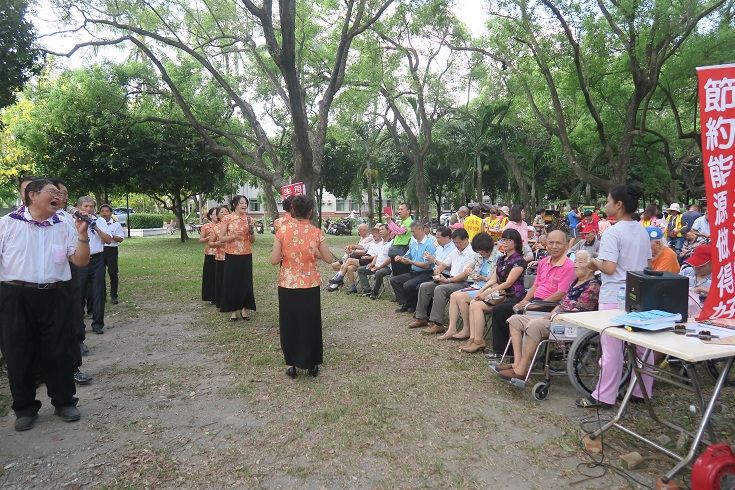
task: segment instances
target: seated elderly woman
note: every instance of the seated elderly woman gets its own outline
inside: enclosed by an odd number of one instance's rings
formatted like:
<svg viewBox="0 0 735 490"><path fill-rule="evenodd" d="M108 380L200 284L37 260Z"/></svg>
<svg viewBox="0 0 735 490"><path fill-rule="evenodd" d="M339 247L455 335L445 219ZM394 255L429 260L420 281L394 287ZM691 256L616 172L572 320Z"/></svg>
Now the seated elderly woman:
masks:
<svg viewBox="0 0 735 490"><path fill-rule="evenodd" d="M472 248L476 254L470 278L475 281L473 286L454 292L450 295L449 318L448 330L442 335L436 338L442 340L467 340L469 336L469 306L474 296L486 283L489 278L494 274L497 260L500 255L494 245L493 238L487 233L483 232L477 234L472 241ZM464 329L458 334L457 325L460 314L463 320Z"/></svg>
<svg viewBox="0 0 735 490"><path fill-rule="evenodd" d="M576 278L570 286L564 298L558 306L543 318L517 314L510 317L509 324L515 362L496 366L495 370L499 376L505 379L525 379L535 352L541 341L549 337L549 330L552 316L557 312L566 311L592 311L597 309L600 289L600 281L588 267L591 256L588 251L582 250L576 253L574 264ZM523 339L524 332L526 336L525 343Z"/></svg>

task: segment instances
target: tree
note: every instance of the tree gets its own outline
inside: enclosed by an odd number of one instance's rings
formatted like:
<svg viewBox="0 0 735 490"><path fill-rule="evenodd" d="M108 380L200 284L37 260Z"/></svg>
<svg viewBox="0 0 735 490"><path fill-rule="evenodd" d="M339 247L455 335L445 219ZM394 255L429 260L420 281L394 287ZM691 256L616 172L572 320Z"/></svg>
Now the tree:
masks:
<svg viewBox="0 0 735 490"><path fill-rule="evenodd" d="M132 182L137 192L143 193L156 200L164 208L173 212L180 225L180 238L182 242L188 240L183 212L183 202L199 194L206 194L225 182L224 158L207 151L205 143L193 129L182 126L149 122L133 126L126 141L127 147L119 149L120 153L136 156L130 165L134 177Z"/></svg>
<svg viewBox="0 0 735 490"><path fill-rule="evenodd" d="M425 0L412 5L400 4L392 16L375 29L384 49L378 89L390 110L390 117L384 116L386 128L390 133L397 148L412 162L413 168L407 182L414 188L418 204L416 218L425 221L429 218L426 168L425 159L432 146L432 133L436 122L444 116L451 105L450 99L453 58L445 45L451 34L456 34L459 26L449 9L449 3L445 0Z"/></svg>
<svg viewBox="0 0 735 490"><path fill-rule="evenodd" d="M568 163L580 179L600 189L608 189L627 180L634 146L647 131L652 117L652 100L658 89L662 70L678 53L702 20L725 4L725 0L694 0L683 3L589 1L578 3L565 3L548 0L533 2L510 0L495 3L504 13L495 17L487 40L482 47L464 45L460 48L483 53L507 71L505 76L524 93L534 117L550 135L558 139ZM578 149L591 144L601 149L605 172L599 171L600 166L581 161Z"/></svg>
<svg viewBox="0 0 735 490"><path fill-rule="evenodd" d="M40 73L42 57L41 52L34 46L35 34L32 24L25 20L25 16L28 4L25 0L4 0L0 8L0 110L16 102L18 94L29 80L31 76Z"/></svg>
<svg viewBox="0 0 735 490"><path fill-rule="evenodd" d="M81 47L131 43L152 63L167 87L168 96L180 109L189 125L201 135L210 151L227 157L249 172L276 187L289 183L283 164L264 124L288 127L293 158L294 179L305 183L309 192L315 192L323 161L329 114L334 98L344 85L350 50L353 41L376 22L393 0L348 0L338 3L323 1L316 2L278 1L278 10L274 12L272 0L264 0L259 7L249 0L236 3L225 0L216 0L194 5L184 0L159 3L153 1L109 3L95 0L78 0L75 4L84 18L85 26L97 28L101 36L112 31L115 36L78 45L69 55ZM209 83L214 84L229 107L221 116L242 118L244 124L236 128L221 128L199 114L189 98L190 92L169 74L169 67L185 60L198 64L207 74Z"/></svg>

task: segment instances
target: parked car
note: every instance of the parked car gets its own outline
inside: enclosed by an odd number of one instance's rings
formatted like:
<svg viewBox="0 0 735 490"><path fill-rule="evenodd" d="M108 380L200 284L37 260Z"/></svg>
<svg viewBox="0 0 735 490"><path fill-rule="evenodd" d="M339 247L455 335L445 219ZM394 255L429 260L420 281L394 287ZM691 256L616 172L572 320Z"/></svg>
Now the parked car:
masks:
<svg viewBox="0 0 735 490"><path fill-rule="evenodd" d="M128 208L120 207L113 209L113 214L121 224L126 224L128 212L131 214L135 214L135 211Z"/></svg>

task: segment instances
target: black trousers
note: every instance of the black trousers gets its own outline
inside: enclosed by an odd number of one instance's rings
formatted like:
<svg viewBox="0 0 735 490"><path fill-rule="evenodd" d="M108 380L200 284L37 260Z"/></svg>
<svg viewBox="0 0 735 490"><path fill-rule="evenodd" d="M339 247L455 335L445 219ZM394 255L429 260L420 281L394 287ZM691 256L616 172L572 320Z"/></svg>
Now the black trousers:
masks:
<svg viewBox="0 0 735 490"><path fill-rule="evenodd" d="M91 255L89 265L79 268L78 272L81 290L84 294L85 290L89 293L92 309L92 327L93 331L101 331L104 327L104 317L106 297L105 270L103 252ZM80 302L84 309L84 302L83 298Z"/></svg>
<svg viewBox="0 0 735 490"><path fill-rule="evenodd" d="M399 255L404 255L408 249L408 245L393 245L389 251L389 255L391 259L391 269L393 272L392 274L394 277L402 274L411 273L411 265L400 262L396 262L395 257Z"/></svg>
<svg viewBox="0 0 735 490"><path fill-rule="evenodd" d="M119 251L117 246L113 247L104 246L103 251L104 264L110 279L110 299L117 299L118 295L118 270L119 272L118 263L118 259Z"/></svg>
<svg viewBox="0 0 735 490"><path fill-rule="evenodd" d="M395 276L390 279L391 284L398 304L404 305L416 309L418 298L418 289L421 284L432 280L432 270L426 270L426 272L421 272L413 271Z"/></svg>
<svg viewBox="0 0 735 490"><path fill-rule="evenodd" d="M38 366L47 388L47 392L55 408L77 404L72 354L69 348L69 331L71 308L71 290L66 283L61 288L40 290L0 283L0 348L7 365L8 379L13 400L12 408L17 416L29 416L38 412L42 403L36 399L36 374Z"/></svg>

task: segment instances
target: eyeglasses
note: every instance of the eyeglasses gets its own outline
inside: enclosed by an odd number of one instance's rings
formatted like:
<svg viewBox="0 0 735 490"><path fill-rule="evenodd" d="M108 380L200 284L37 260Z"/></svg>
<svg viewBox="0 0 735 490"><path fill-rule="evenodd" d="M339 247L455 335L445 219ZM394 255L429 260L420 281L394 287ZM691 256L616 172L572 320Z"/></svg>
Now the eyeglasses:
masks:
<svg viewBox="0 0 735 490"><path fill-rule="evenodd" d="M56 191L43 189L44 190L37 191L35 192L42 193L47 193L53 196L62 196L61 192L57 190Z"/></svg>

